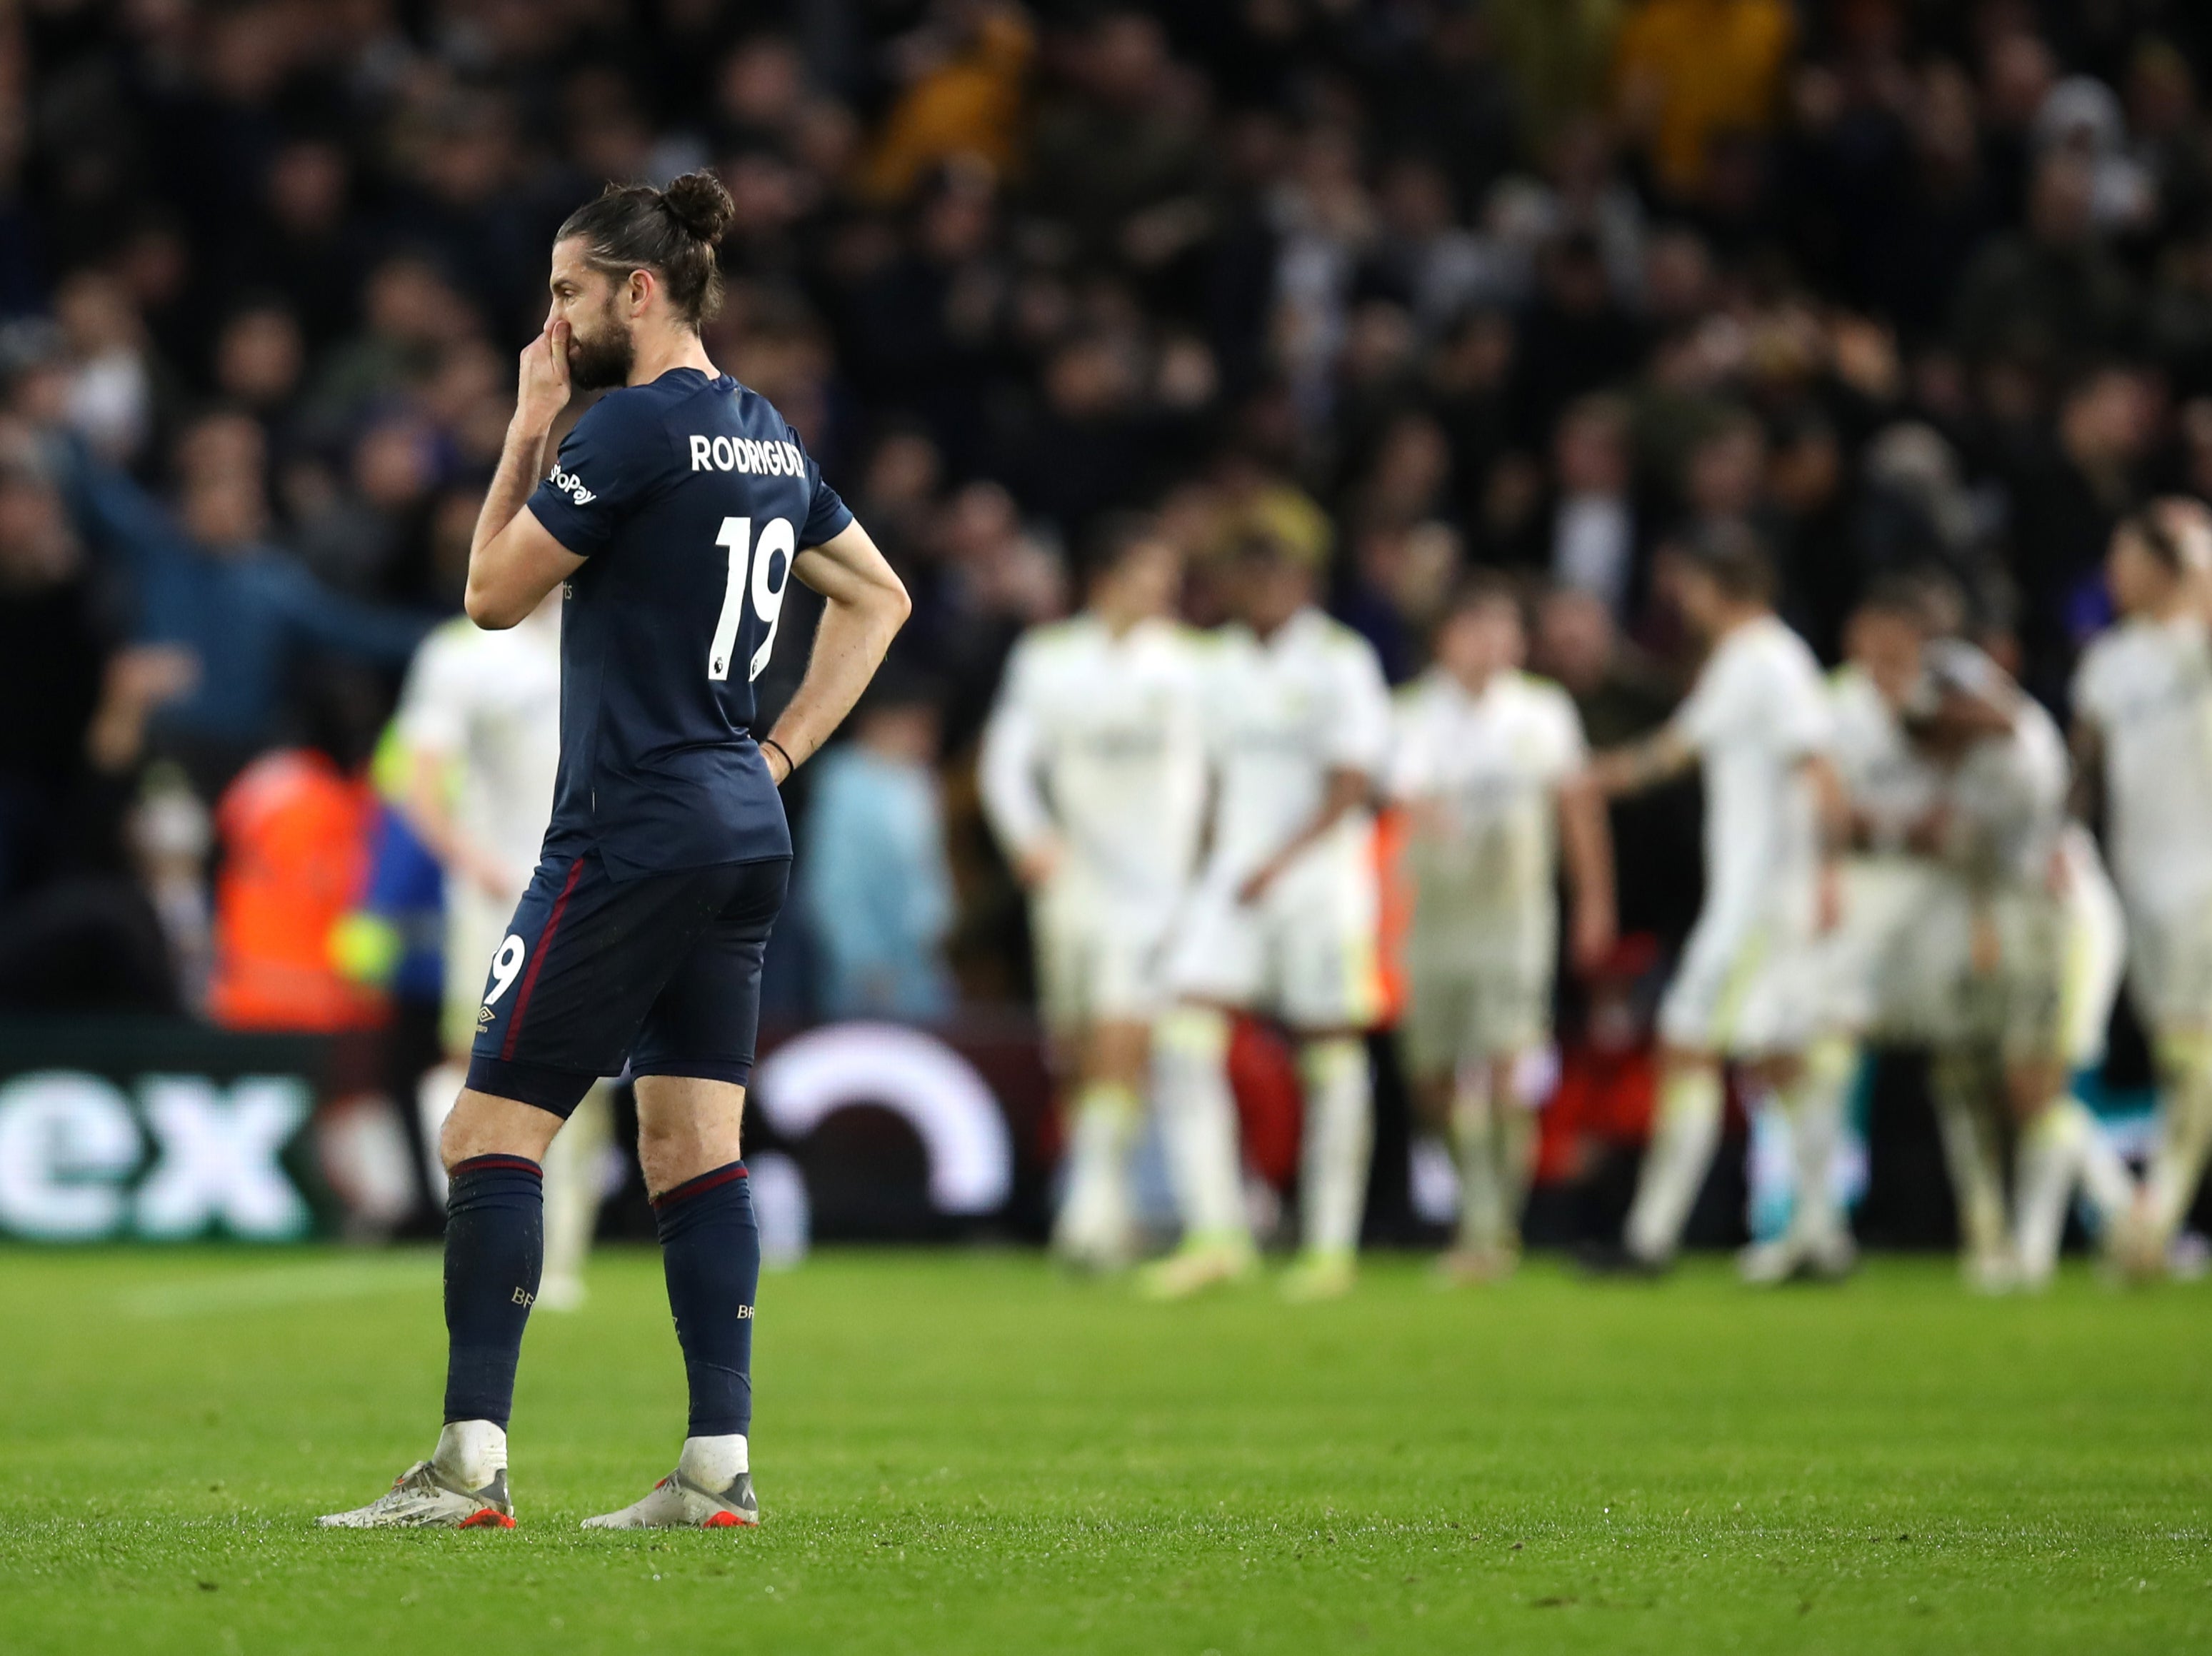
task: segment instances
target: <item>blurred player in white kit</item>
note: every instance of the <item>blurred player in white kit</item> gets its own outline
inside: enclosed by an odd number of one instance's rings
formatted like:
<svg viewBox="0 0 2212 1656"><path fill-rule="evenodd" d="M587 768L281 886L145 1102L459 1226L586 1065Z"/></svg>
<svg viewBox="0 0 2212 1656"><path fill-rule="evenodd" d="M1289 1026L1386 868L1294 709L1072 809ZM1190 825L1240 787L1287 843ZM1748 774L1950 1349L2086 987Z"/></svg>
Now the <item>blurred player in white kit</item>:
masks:
<svg viewBox="0 0 2212 1656"><path fill-rule="evenodd" d="M463 617L446 624L427 639L410 669L396 717L398 735L409 761L404 815L446 872L445 1008L441 1030L448 1060L423 1077L417 1091L425 1142L433 1145L463 1083L483 1003L485 970L501 952L516 900L532 879L551 813L559 755L561 589L557 586L522 624L505 631L484 631ZM545 1258L537 1305L553 1311L577 1308L586 1296L582 1271L600 1208L599 1162L611 1132L608 1085L591 1089L545 1159ZM443 1168L433 1169L443 1199Z"/></svg>
<svg viewBox="0 0 2212 1656"><path fill-rule="evenodd" d="M1397 698L1389 790L1410 816L1406 862L1413 906L1407 952L1408 1003L1400 1036L1424 1125L1445 1137L1461 1176L1461 1211L1455 1244L1438 1264L1455 1280L1486 1280L1510 1271L1519 1254L1518 1222L1533 1166L1535 1111L1547 1100L1553 1067L1551 1005L1558 948L1557 877L1563 851L1572 901L1572 953L1578 964L1595 964L1613 946L1615 921L1610 838L1601 800L1583 782L1588 749L1572 700L1559 687L1522 671L1527 641L1518 594L1504 578L1476 576L1455 595L1437 629L1434 665Z"/></svg>
<svg viewBox="0 0 2212 1656"><path fill-rule="evenodd" d="M1850 805L1852 852L1844 863L1842 919L1822 949L1830 1022L1847 1037L1929 1048L1931 1097L1960 1216L1962 1270L1970 1281L1984 1287L2007 1287L2015 1276L2006 1217L1995 1083L1987 1052L1972 1037L1963 1004L1972 971L1972 917L1966 884L1939 856L1948 817L1946 769L1916 734L1928 702L1927 646L1931 634L1948 630L1936 590L1921 580L1878 582L1855 610L1845 629L1845 664L1830 679L1834 761Z"/></svg>
<svg viewBox="0 0 2212 1656"><path fill-rule="evenodd" d="M1670 1263L1720 1138L1725 1062L1739 1061L1789 1117L1795 1190L1790 1228L1781 1239L1747 1251L1741 1263L1747 1279L1771 1283L1805 1271L1832 1277L1849 1270L1856 1253L1834 1191L1833 1167L1851 1058L1848 1041L1816 1038L1822 1017L1819 943L1839 900L1828 844L1844 828L1843 798L1828 755L1832 722L1820 669L1808 647L1771 611L1772 572L1765 550L1747 531L1728 525L1706 535L1680 561L1674 592L1684 619L1710 649L1689 699L1652 737L1598 758L1592 773L1608 794L1631 793L1700 765L1705 786L1704 904L1660 1010L1661 1076L1657 1114L1617 1263L1632 1271L1658 1271Z"/></svg>
<svg viewBox="0 0 2212 1656"><path fill-rule="evenodd" d="M1073 619L1034 628L1017 645L984 737L980 770L985 813L1030 896L1040 997L1060 1073L1072 1078L1066 1184L1052 1238L1060 1258L1081 1268L1109 1270L1128 1263L1133 1242L1127 1164L1143 1119L1152 1024L1165 1004L1163 951L1195 859L1206 779L1196 680L1198 641L1173 619L1183 569L1179 551L1140 516L1115 516L1092 537L1086 561L1087 608Z"/></svg>
<svg viewBox="0 0 2212 1656"><path fill-rule="evenodd" d="M1170 950L1170 980L1178 1003L1161 1019L1155 1044L1158 1110L1185 1233L1179 1250L1147 1269L1146 1292L1173 1298L1249 1274L1255 1260L1243 1198L1238 1133L1225 1065L1233 1011L1255 1011L1277 1018L1296 1040L1304 1103L1299 1188L1300 1257L1281 1283L1291 1299L1331 1297L1352 1287L1371 1144L1371 1080L1363 1035L1382 1010L1377 953L1378 895L1370 804L1387 757L1391 727L1389 690L1370 645L1315 608L1316 571L1298 552L1273 537L1256 536L1238 548L1229 578L1233 620L1206 646L1202 692L1213 779L1208 853Z"/></svg>
<svg viewBox="0 0 2212 1656"><path fill-rule="evenodd" d="M2125 931L2118 899L2088 834L2067 817L2069 772L2063 740L2054 721L1986 655L1962 640L1937 639L1927 646L1923 689L1913 713L1923 743L1948 764L1943 795L1929 839L1966 901L1971 931L1961 1021L1950 1052L1994 1056L2014 1138L2011 1227L2001 1252L1988 1249L1978 1216L1966 1226L1980 1258L1974 1278L1983 1289L2045 1286L2054 1271L2066 1216L2077 1185L2087 1193L2101 1234L2110 1240L2133 1207L2134 1181L2073 1089L2074 1077L2100 1063L2122 972ZM1973 1169L1960 1191L1962 1214L1975 1216L2002 1187L1992 1167Z"/></svg>
<svg viewBox="0 0 2212 1656"><path fill-rule="evenodd" d="M2074 682L2075 749L2082 807L2100 807L2129 930L2128 986L2153 1044L2160 1077L2160 1127L2141 1206L2119 1247L2124 1264L2138 1275L2161 1270L2212 1150L2212 640L2207 587L2212 587L2212 521L2197 501L2165 500L2120 526L2110 545L2106 579L2121 620L2087 647Z"/></svg>

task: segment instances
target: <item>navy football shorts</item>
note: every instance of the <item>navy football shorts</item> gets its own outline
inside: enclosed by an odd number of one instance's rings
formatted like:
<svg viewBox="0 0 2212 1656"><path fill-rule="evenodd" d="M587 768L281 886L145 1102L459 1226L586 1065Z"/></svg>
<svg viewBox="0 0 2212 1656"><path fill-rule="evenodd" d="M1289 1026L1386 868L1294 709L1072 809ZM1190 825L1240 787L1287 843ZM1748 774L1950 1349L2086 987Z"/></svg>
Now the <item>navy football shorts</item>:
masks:
<svg viewBox="0 0 2212 1656"><path fill-rule="evenodd" d="M746 1083L754 1061L763 949L786 895L790 858L733 863L620 881L611 878L595 851L542 862L490 966L466 1083L472 1089L536 1106L566 1118L598 1077L622 1073L679 1076Z"/></svg>

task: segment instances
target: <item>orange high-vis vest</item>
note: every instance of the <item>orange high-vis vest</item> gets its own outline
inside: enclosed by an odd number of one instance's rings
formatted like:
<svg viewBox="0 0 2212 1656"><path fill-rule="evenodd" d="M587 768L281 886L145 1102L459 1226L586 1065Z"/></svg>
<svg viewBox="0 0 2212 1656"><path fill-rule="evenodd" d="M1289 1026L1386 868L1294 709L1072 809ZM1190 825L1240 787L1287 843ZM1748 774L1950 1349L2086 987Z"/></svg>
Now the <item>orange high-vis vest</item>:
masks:
<svg viewBox="0 0 2212 1656"><path fill-rule="evenodd" d="M225 858L216 890L214 971L208 1010L216 1022L236 1029L325 1033L374 1027L383 1017L382 997L341 975L332 960L332 929L356 902L367 881L376 802L367 781L347 776L319 752L295 749L268 754L247 767L225 792L216 813Z"/></svg>

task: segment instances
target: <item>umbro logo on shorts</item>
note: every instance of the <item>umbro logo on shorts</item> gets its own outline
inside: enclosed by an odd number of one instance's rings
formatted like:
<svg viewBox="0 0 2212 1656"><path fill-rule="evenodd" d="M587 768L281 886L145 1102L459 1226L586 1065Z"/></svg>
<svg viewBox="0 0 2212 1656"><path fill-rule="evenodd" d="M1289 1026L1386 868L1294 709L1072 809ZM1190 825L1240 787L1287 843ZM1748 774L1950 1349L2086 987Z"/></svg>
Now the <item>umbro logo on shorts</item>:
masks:
<svg viewBox="0 0 2212 1656"><path fill-rule="evenodd" d="M495 1020L495 1015L490 1006L487 1004L480 1006L477 1019L479 1030L487 1027Z"/></svg>

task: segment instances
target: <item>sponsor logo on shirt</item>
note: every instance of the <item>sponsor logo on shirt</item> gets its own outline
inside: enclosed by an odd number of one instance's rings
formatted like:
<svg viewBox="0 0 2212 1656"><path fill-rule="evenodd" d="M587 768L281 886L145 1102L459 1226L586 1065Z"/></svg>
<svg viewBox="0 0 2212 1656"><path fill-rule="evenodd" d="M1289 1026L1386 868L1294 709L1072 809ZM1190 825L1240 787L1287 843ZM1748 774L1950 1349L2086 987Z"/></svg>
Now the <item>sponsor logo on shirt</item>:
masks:
<svg viewBox="0 0 2212 1656"><path fill-rule="evenodd" d="M796 443L693 434L687 437L691 471L714 470L756 475L799 476L804 474L804 460Z"/></svg>
<svg viewBox="0 0 2212 1656"><path fill-rule="evenodd" d="M568 494L576 505L580 506L589 503L596 498L594 493L589 489L577 475L566 472L556 463L550 474L550 481L555 488Z"/></svg>

